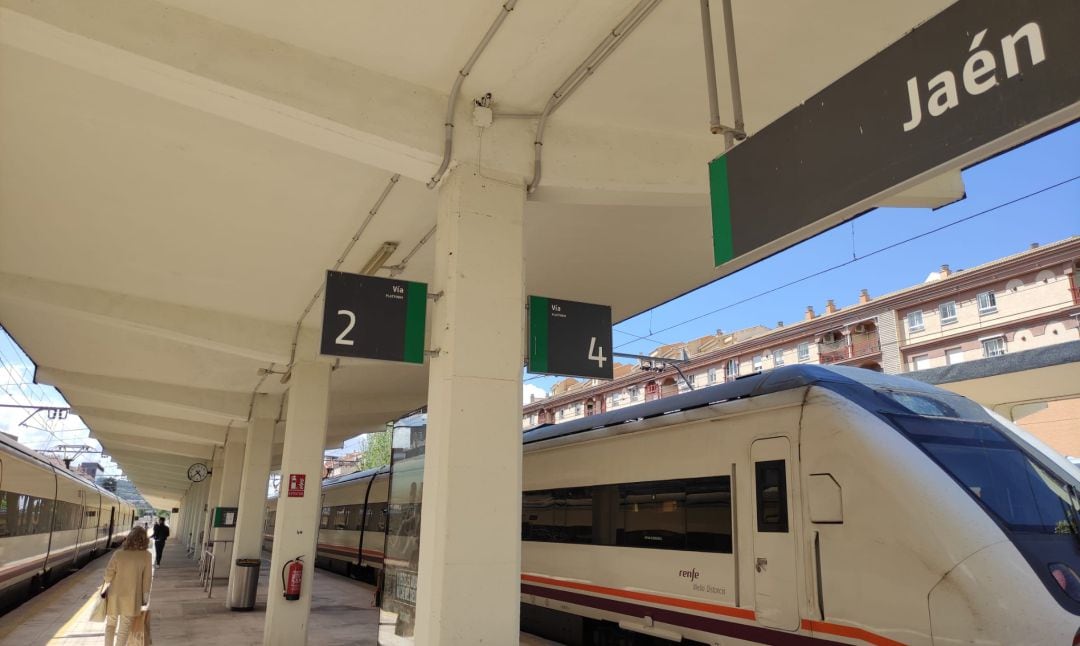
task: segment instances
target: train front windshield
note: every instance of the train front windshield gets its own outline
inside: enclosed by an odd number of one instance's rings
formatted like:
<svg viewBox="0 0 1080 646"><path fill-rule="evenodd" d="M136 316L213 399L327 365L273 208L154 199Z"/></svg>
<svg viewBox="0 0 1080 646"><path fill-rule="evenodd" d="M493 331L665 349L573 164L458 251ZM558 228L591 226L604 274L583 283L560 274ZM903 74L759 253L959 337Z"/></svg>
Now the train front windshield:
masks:
<svg viewBox="0 0 1080 646"><path fill-rule="evenodd" d="M904 411L883 411L885 417L912 442L917 445L992 515L1056 599L1071 612L1080 613L1080 501L1076 482L1039 450L1006 429L975 403L958 396L944 393L933 394L876 388L877 392Z"/></svg>
<svg viewBox="0 0 1080 646"><path fill-rule="evenodd" d="M910 439L922 447L940 465L990 509L1009 528L1016 531L1050 534L1077 534L1076 517L1077 501L1075 489L1053 475L1020 450L1018 446L990 424L960 420L894 415L893 420Z"/></svg>

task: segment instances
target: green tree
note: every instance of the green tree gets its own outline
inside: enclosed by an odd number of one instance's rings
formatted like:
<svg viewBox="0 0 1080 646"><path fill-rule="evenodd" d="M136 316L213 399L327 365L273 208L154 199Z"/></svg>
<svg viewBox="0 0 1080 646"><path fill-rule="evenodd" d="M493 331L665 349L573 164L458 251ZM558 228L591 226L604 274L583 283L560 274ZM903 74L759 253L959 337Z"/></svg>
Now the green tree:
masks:
<svg viewBox="0 0 1080 646"><path fill-rule="evenodd" d="M365 439L366 440L364 453L359 465L360 470L365 470L379 467L390 463L390 459L392 440L392 428L386 431L367 435Z"/></svg>
<svg viewBox="0 0 1080 646"><path fill-rule="evenodd" d="M117 489L117 482L116 478L112 477L107 477L102 479L100 483L102 488L106 490L111 492L116 493Z"/></svg>

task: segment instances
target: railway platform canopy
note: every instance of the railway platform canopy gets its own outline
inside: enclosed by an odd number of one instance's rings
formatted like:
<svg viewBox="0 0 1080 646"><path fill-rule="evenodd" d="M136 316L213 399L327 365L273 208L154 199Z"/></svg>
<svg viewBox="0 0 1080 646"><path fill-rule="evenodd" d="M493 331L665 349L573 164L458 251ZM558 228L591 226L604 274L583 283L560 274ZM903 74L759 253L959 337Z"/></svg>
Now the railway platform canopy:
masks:
<svg viewBox="0 0 1080 646"><path fill-rule="evenodd" d="M259 556L266 477L272 467L283 473L271 572L299 554L310 578L323 451L427 403L429 418L416 635L419 643L513 643L517 633L521 470L520 406L526 294L608 305L616 322L708 283L877 205L938 206L963 197L960 168L1078 118L1080 96L1070 102L1039 84L1073 60L1052 40L1075 19L1075 4L917 0L901 3L799 2L703 2L600 0L470 0L376 3L167 0L0 0L0 321L37 365L36 381L56 386L149 502L174 509L186 541L215 540L221 577L234 557ZM322 356L323 287L328 269L424 283L428 298L420 364ZM278 577L271 577L264 639L267 644L305 644L311 595L284 602ZM969 117L985 100L1013 102L1009 124ZM1000 70L994 84L981 72L964 85L964 65L977 49ZM831 196L804 209L753 200L799 192ZM859 137L888 132L879 156L861 157ZM893 120L882 126L850 116L865 101L875 113ZM215 526L214 508L237 509L236 528ZM965 143L942 152L941 133L962 127ZM842 169L887 169L863 186ZM927 83L944 69L953 81L943 96ZM910 45L912 36L940 38L941 48ZM993 26L981 50L971 36Z"/></svg>
<svg viewBox="0 0 1080 646"><path fill-rule="evenodd" d="M1080 341L1062 344L910 373L911 378L956 392L982 404L1008 419L1015 420L1044 408L1050 402L1080 397Z"/></svg>

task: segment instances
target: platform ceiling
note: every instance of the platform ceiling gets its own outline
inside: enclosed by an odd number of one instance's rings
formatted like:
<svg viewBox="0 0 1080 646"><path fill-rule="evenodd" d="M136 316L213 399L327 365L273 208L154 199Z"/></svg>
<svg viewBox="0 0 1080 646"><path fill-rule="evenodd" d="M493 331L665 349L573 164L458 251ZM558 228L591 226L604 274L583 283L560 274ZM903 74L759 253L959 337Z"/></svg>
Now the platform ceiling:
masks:
<svg viewBox="0 0 1080 646"><path fill-rule="evenodd" d="M393 174L402 176L342 268L355 272L385 240L402 244L388 264L396 264L435 225L435 193L424 186L441 157L443 111L454 76L499 10L499 0L365 2L218 0L0 0L0 322L39 366L37 380L58 387L104 446L152 503L167 508L185 492L187 465L210 459L230 428L244 428L253 391L284 395L286 388L274 374L264 380L258 370L285 368L297 318ZM709 134L699 6L687 0L665 0L549 121L542 182L526 209L527 292L613 305L616 320L628 317L720 277L712 265L705 163L722 151L722 138ZM843 0L735 0L734 15L748 131L755 132L942 9L946 0L872 3ZM470 124L470 100L491 91L497 112L533 113L634 4L615 0L520 0L464 84L457 116L455 159L515 177L530 178L534 119L499 119L484 133ZM328 448L425 403L426 368L353 361L334 372ZM731 123L719 2L713 11L723 121ZM433 249L429 243L408 263L402 278L430 281ZM321 303L303 323L302 345L317 335Z"/></svg>

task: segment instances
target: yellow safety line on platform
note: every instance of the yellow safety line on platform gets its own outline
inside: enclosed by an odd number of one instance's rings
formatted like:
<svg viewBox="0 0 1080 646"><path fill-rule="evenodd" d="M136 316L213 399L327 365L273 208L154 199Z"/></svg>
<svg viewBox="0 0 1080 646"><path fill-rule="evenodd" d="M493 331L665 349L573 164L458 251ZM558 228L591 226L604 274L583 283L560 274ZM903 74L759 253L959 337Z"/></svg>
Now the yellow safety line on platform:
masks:
<svg viewBox="0 0 1080 646"><path fill-rule="evenodd" d="M89 615L89 607L93 602L96 595L100 592L100 588L95 587L94 592L89 598L69 620L53 635L51 639L55 639L59 637L63 637L69 629L73 627L84 614Z"/></svg>

